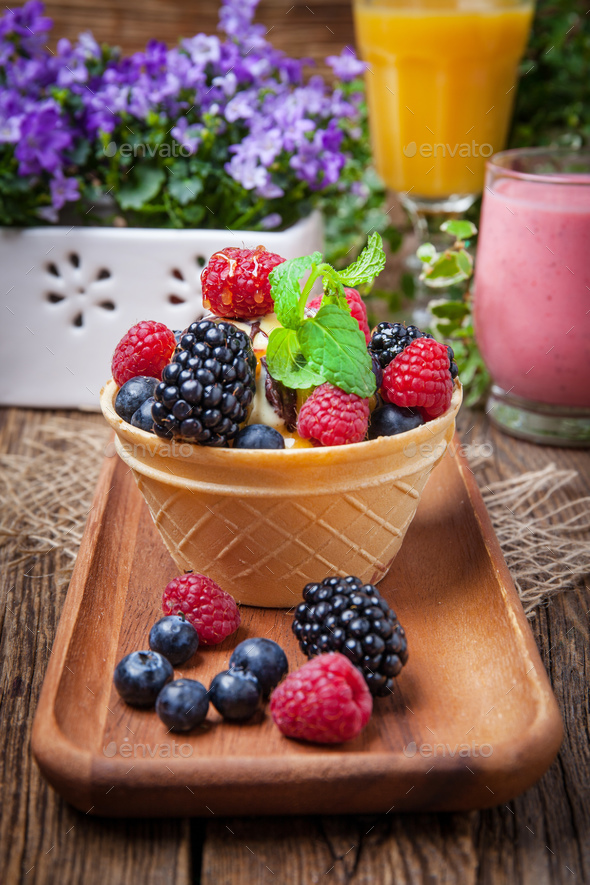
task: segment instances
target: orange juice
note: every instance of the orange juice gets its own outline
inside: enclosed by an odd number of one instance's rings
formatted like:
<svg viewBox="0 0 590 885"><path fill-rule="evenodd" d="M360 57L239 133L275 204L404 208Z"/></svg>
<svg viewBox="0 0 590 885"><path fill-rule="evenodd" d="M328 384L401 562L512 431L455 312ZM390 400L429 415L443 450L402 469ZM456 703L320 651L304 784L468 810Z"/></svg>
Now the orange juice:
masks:
<svg viewBox="0 0 590 885"><path fill-rule="evenodd" d="M525 48L533 11L533 3L520 0L404 0L355 0L355 25L360 51L369 68L366 74L371 129L376 165L387 185L414 200L434 200L452 195L476 194L482 191L485 159L504 147L515 91L517 67Z"/></svg>

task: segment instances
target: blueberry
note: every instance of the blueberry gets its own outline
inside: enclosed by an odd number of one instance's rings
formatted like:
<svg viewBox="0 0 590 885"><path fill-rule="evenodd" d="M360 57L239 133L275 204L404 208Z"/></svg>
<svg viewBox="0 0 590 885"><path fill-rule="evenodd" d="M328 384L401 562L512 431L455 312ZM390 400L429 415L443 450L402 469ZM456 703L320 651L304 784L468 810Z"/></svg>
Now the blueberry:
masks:
<svg viewBox="0 0 590 885"><path fill-rule="evenodd" d="M187 679L179 679L164 686L157 698L156 705L156 712L165 725L176 731L188 731L205 721L209 705L207 689L199 681Z"/></svg>
<svg viewBox="0 0 590 885"><path fill-rule="evenodd" d="M216 674L209 688L209 698L211 702L224 719L233 720L242 720L249 719L258 709L261 697L261 687L255 676L245 670L233 669Z"/></svg>
<svg viewBox="0 0 590 885"><path fill-rule="evenodd" d="M148 651L136 651L126 656L117 664L114 674L114 681L115 687L123 700L130 704L138 706L149 706L155 703L157 697L164 685L173 679L173 668L169 661L160 654L149 649Z"/></svg>
<svg viewBox="0 0 590 885"><path fill-rule="evenodd" d="M155 388L159 383L158 379L146 376L136 376L123 384L116 396L115 403L115 410L120 417L125 421L129 423L134 414L147 399L153 396Z"/></svg>
<svg viewBox="0 0 590 885"><path fill-rule="evenodd" d="M266 698L288 671L288 662L284 650L275 642L266 638L252 638L241 642L235 649L229 660L230 668L240 668L254 675L258 681L263 694Z"/></svg>
<svg viewBox="0 0 590 885"><path fill-rule="evenodd" d="M424 420L418 410L397 406L393 404L386 404L372 411L368 435L370 439L375 439L380 436L389 436L404 432L415 428L423 424Z"/></svg>
<svg viewBox="0 0 590 885"><path fill-rule="evenodd" d="M176 615L162 617L151 629L149 636L149 645L151 649L167 658L172 665L177 665L188 661L196 651L199 645L199 640L197 632L193 625L182 616Z"/></svg>
<svg viewBox="0 0 590 885"><path fill-rule="evenodd" d="M285 449L284 437L276 429L264 424L253 424L245 427L237 434L234 444L234 448L247 449Z"/></svg>
<svg viewBox="0 0 590 885"><path fill-rule="evenodd" d="M148 397L134 413L130 421L131 425L147 432L154 432L153 426L152 407L156 400L152 397Z"/></svg>

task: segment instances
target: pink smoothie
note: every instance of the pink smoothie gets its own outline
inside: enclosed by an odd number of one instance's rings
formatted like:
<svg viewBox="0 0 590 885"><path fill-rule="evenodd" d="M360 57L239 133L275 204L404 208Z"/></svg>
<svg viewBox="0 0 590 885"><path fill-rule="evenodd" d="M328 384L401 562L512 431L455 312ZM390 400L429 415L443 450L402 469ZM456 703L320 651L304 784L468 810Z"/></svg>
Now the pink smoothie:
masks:
<svg viewBox="0 0 590 885"><path fill-rule="evenodd" d="M554 183L501 178L495 182L493 191L485 188L476 263L474 319L477 341L494 382L506 391L532 401L576 407L590 407L590 175L568 176L568 184L556 175Z"/></svg>

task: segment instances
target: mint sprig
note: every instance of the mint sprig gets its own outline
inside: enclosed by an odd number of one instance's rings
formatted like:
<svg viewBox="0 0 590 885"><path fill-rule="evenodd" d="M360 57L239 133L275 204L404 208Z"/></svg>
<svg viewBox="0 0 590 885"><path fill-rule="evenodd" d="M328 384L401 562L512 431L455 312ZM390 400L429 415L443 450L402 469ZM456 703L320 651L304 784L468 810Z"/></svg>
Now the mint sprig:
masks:
<svg viewBox="0 0 590 885"><path fill-rule="evenodd" d="M269 337L266 357L268 370L272 377L293 389L305 389L327 382L365 398L375 393L376 383L364 335L353 317L344 296L344 286L370 283L383 268L385 260L381 238L378 233L374 233L358 259L347 269L339 271L322 261L320 253L287 261L274 268L270 275L271 287L277 317L282 327L273 330ZM316 281L321 278L324 291L320 308L314 317L305 317L305 306ZM301 280L307 276L302 289Z"/></svg>

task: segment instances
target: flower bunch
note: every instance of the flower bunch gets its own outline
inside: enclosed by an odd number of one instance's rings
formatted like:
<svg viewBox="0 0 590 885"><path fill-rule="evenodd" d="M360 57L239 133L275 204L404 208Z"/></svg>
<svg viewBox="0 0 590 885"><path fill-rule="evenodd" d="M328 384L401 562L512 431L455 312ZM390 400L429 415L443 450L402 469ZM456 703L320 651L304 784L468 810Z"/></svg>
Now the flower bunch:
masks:
<svg viewBox="0 0 590 885"><path fill-rule="evenodd" d="M148 226L270 229L288 226L323 200L327 205L344 191L356 210L379 203L380 185L363 180L370 159L362 78L364 66L349 48L328 59L336 77L331 87L318 75L303 79L304 60L293 60L265 40L264 27L252 22L258 0L223 0L218 24L223 37L199 34L172 48L152 40L144 51L125 57L115 47L99 46L90 34L82 34L75 44L60 39L55 53L47 48L50 23L39 0L30 0L23 7L7 10L0 19L0 224L30 225L42 222L109 223Z"/></svg>

